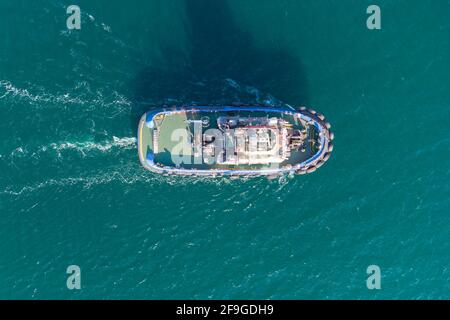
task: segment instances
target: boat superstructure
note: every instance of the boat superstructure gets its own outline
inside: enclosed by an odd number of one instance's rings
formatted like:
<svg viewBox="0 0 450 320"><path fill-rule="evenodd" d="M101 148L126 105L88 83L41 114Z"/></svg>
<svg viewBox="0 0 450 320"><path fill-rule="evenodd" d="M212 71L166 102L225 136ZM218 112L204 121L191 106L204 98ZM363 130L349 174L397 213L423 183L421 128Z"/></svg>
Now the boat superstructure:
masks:
<svg viewBox="0 0 450 320"><path fill-rule="evenodd" d="M237 106L185 106L162 109L148 112L141 117L138 130L138 145L140 161L144 167L156 173L167 174L220 176L225 175L275 175L283 173L311 173L328 160L332 147L333 134L329 131L330 127L323 116L310 109L303 108L296 110L286 107L281 108Z"/></svg>

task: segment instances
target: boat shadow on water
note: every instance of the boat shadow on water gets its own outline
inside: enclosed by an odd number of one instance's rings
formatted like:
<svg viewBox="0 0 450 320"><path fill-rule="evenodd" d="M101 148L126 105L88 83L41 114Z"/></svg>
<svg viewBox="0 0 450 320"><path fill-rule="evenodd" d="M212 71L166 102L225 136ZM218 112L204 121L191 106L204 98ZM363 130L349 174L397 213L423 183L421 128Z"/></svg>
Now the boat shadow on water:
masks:
<svg viewBox="0 0 450 320"><path fill-rule="evenodd" d="M133 102L131 120L135 134L140 116L147 111L165 104L184 104L188 103L207 104L229 104L237 102L244 104L275 104L269 97L275 97L287 103L296 105L308 103L307 84L302 64L297 55L293 56L290 52L279 47L271 48L256 46L250 34L240 29L234 20L227 0L184 0L186 16L186 28L189 39L189 53L170 47L161 48L165 61L161 66L144 66L132 81Z"/></svg>

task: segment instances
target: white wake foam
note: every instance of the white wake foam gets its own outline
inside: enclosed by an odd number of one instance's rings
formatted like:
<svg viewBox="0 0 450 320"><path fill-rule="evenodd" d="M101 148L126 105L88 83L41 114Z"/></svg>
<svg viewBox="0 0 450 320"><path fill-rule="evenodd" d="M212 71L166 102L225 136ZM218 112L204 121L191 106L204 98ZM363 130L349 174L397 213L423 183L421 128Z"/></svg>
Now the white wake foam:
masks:
<svg viewBox="0 0 450 320"><path fill-rule="evenodd" d="M11 82L7 80L0 80L0 99L13 98L24 100L29 102L42 104L45 103L51 103L58 106L61 105L72 104L95 107L99 106L108 107L116 105L119 106L131 106L132 102L123 95L115 91L109 92L107 97L104 97L103 92L99 91L95 92L95 94L87 94L94 96L90 100L86 95L86 94L76 95L69 93L50 94L41 88L34 90L42 92L38 93L34 93L30 92L30 89L24 89L16 86ZM80 83L73 89L68 90L71 91L76 91L82 86L86 86L86 83Z"/></svg>
<svg viewBox="0 0 450 320"><path fill-rule="evenodd" d="M124 150L135 149L137 140L135 137L120 137L113 136L112 140L99 142L89 141L71 141L55 142L34 148L29 146L20 146L11 151L8 155L0 155L0 158L9 158L13 160L16 158L26 158L30 156L37 160L42 153L51 152L56 152L57 158L62 158L65 151L75 151L80 153L84 157L90 155L95 156L95 151L105 153L112 151L113 149Z"/></svg>
<svg viewBox="0 0 450 320"><path fill-rule="evenodd" d="M125 137L121 138L114 136L112 141L102 142L98 143L98 142L87 141L83 142L70 142L52 143L47 146L41 147L41 150L45 151L50 148L51 149L59 151L68 150L75 150L84 153L94 150L97 150L102 152L106 152L116 147L126 149L132 149L136 147L137 138L131 137Z"/></svg>

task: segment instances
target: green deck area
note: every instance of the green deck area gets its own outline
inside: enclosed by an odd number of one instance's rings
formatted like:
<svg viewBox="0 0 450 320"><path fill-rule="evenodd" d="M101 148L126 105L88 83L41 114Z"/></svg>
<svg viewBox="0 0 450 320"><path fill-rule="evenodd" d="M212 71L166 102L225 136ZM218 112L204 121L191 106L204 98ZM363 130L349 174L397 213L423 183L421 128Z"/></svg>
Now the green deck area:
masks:
<svg viewBox="0 0 450 320"><path fill-rule="evenodd" d="M189 144L187 139L177 139L176 132L175 130L180 129L186 130L190 132L190 127L188 121L187 123L188 118L186 113L179 113L168 116L165 116L159 129L158 148L158 153L155 154L155 162L160 163L166 165L173 166L174 164L172 160L172 151L175 150L176 146L181 143L183 143L186 145L179 147L183 152L183 156L191 158L192 156L192 149Z"/></svg>

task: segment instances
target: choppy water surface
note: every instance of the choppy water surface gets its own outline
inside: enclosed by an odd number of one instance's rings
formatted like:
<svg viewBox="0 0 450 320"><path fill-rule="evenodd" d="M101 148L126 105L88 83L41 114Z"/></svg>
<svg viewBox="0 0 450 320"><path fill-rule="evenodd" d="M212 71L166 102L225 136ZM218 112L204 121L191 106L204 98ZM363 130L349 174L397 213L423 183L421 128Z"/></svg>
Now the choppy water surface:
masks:
<svg viewBox="0 0 450 320"><path fill-rule="evenodd" d="M121 1L78 1L82 14L82 30L66 30L68 0L12 1L0 0L0 298L126 298L286 298L290 299L399 298L450 298L449 244L450 198L449 178L450 140L448 125L450 98L450 2L442 0L412 1L378 1L382 14L382 30L370 31L366 27L368 1L256 0L207 1L203 0L138 1L130 6ZM332 159L314 174L276 179L212 179L161 177L143 170L138 161L135 136L138 118L144 112L162 104L195 103L236 103L307 105L324 113L332 124L336 137ZM366 287L366 268L373 263L382 269L382 290L370 292ZM82 273L82 290L69 291L66 287L66 267L78 264Z"/></svg>

